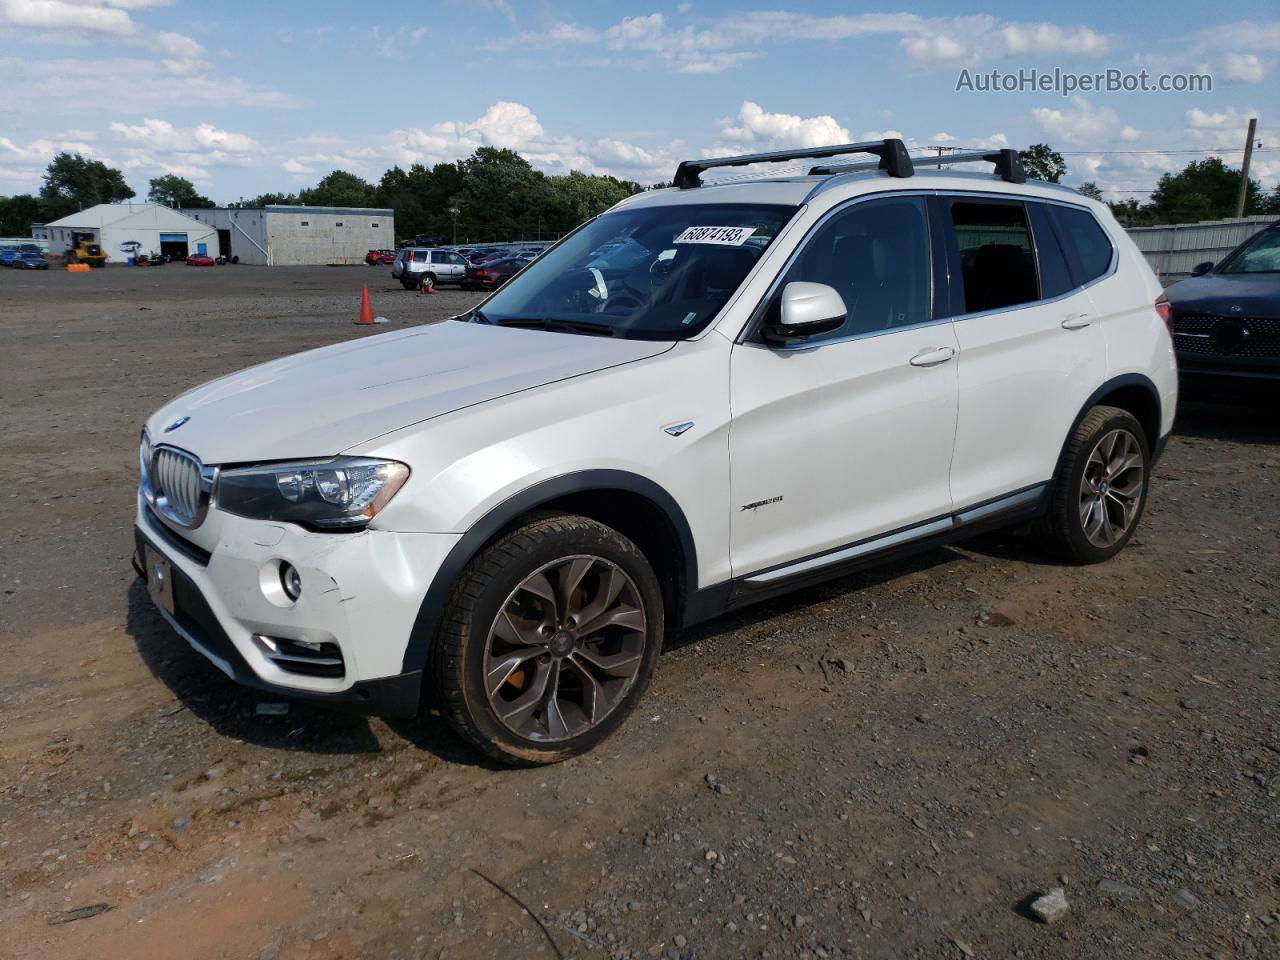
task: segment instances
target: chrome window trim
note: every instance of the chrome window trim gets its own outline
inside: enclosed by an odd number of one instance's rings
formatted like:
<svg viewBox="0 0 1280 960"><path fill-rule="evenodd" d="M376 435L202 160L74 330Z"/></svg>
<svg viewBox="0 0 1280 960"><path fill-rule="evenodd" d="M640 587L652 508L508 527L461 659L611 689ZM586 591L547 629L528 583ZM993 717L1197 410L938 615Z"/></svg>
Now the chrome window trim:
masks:
<svg viewBox="0 0 1280 960"><path fill-rule="evenodd" d="M956 197L967 197L985 200L1004 200L1021 203L1037 202L1080 210L1091 216L1107 240L1111 253L1107 270L1096 278L1054 297L1028 301L991 310L957 314L947 318L954 322L997 315L1014 310L1055 303L1084 291L1118 272L1119 253L1114 238L1086 205L1055 199L1000 192L935 190L934 194L941 199ZM1033 243L1036 243L1034 230L1028 217L1028 229Z"/></svg>
<svg viewBox="0 0 1280 960"><path fill-rule="evenodd" d="M1013 192L973 190L952 190L932 188L869 191L839 202L821 216L797 243L766 292L734 339L735 345L755 345L778 352L792 352L818 349L822 347L929 326L986 317L1035 306L1053 304L1084 291L1116 274L1118 270L1119 252L1115 239L1087 205L1056 198L1034 196ZM872 199L903 196L919 196L940 198L967 197L982 200L1001 200L1018 203L1037 202L1083 211L1089 214L1107 239L1111 252L1108 269L1098 277L1054 297L1035 300L986 311L957 314L909 325L795 346L771 347L766 344L753 344L748 338L759 325L761 309L776 295L782 279L812 236L832 216L857 203ZM822 192L820 184L806 197L807 201ZM930 249L932 255L933 229L930 225ZM1028 220L1028 227L1034 244L1034 232ZM847 176L876 176L872 174L848 174ZM949 281L951 276L949 263L946 271ZM934 294L931 275L931 303Z"/></svg>

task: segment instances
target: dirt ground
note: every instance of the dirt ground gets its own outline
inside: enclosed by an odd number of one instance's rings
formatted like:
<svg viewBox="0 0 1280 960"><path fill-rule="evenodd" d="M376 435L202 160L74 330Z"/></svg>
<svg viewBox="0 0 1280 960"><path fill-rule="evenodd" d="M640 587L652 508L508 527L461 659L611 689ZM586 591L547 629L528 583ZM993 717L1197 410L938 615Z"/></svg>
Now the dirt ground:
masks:
<svg viewBox="0 0 1280 960"><path fill-rule="evenodd" d="M233 685L165 626L129 567L137 434L145 414L187 386L270 357L369 333L353 324L362 282L393 329L450 315L475 299L454 290L423 298L394 285L386 268L169 267L74 274L0 273L0 957L300 960L431 957L1280 958L1280 419L1277 408L1185 405L1135 542L1112 563L1079 569L1055 565L1011 533L987 537L749 609L672 640L641 711L596 753L549 769L495 770L457 742L436 716L395 724L291 706L285 715L259 715L263 697ZM1029 898L1061 885L1071 910L1051 926L1032 918Z"/></svg>

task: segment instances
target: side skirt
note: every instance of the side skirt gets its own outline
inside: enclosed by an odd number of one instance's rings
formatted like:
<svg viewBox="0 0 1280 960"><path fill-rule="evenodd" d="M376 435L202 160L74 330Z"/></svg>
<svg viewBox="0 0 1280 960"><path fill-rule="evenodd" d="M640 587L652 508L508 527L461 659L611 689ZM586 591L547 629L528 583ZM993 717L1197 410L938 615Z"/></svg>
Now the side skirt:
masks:
<svg viewBox="0 0 1280 960"><path fill-rule="evenodd" d="M687 627L725 612L889 561L921 552L1037 517L1046 511L1050 490L1049 483L1042 483L984 502L975 504L957 512L753 573L699 591L687 606L683 625Z"/></svg>

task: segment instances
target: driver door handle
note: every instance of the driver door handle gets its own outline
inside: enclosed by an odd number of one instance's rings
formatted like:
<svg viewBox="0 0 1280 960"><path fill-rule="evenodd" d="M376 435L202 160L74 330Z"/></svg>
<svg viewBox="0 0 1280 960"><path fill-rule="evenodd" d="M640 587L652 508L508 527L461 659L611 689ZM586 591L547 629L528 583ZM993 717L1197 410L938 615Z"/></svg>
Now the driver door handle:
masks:
<svg viewBox="0 0 1280 960"><path fill-rule="evenodd" d="M910 360L910 365L925 367L937 365L950 360L956 355L955 347L945 346L936 348L928 348L917 353Z"/></svg>
<svg viewBox="0 0 1280 960"><path fill-rule="evenodd" d="M1081 329L1089 326L1092 322L1090 315L1086 313L1073 313L1067 315L1061 322L1062 328L1069 330Z"/></svg>

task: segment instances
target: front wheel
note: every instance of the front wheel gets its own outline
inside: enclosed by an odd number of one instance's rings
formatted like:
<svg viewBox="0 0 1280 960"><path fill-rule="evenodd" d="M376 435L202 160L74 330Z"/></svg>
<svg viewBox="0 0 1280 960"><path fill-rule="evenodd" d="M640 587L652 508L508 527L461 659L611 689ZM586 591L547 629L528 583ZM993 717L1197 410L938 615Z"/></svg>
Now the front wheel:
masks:
<svg viewBox="0 0 1280 960"><path fill-rule="evenodd" d="M1142 426L1130 413L1117 407L1097 406L1084 417L1069 442L1054 485L1052 500L1042 528L1054 546L1069 559L1081 563L1098 563L1114 556L1130 541L1143 512L1148 491L1150 468L1149 444Z"/></svg>
<svg viewBox="0 0 1280 960"><path fill-rule="evenodd" d="M554 515L537 518L507 533L479 554L466 569L454 591L434 649L432 670L441 707L453 727L474 746L504 764L525 766L557 762L591 749L611 734L633 710L648 684L660 653L664 627L661 592L654 571L638 548L619 532L580 515Z"/></svg>

